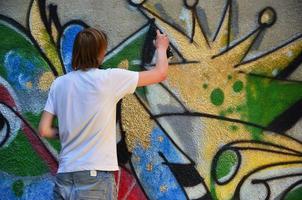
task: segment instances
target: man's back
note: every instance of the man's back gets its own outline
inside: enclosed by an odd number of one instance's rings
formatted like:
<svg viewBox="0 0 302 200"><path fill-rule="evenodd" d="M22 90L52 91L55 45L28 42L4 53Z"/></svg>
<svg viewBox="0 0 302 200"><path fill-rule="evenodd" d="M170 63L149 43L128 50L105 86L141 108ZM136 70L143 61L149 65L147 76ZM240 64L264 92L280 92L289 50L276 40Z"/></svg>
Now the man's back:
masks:
<svg viewBox="0 0 302 200"><path fill-rule="evenodd" d="M60 139L62 148L60 154L59 163L60 163L58 172L66 172L86 170L102 170L111 171L118 170L116 151L116 137L115 130L116 104L125 94L133 93L136 87L138 79L138 73L125 70L117 69L100 70L95 68L85 71L77 70L56 79L51 88L49 95L49 99L45 107L45 110L58 116Z"/></svg>

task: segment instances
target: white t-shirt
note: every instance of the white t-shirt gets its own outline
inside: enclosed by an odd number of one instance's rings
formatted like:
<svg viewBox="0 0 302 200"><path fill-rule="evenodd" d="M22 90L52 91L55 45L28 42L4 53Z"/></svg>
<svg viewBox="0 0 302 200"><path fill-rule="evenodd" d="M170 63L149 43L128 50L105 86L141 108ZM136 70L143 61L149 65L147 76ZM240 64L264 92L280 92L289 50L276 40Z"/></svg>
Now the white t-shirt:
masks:
<svg viewBox="0 0 302 200"><path fill-rule="evenodd" d="M136 72L120 69L112 69L102 70L94 68L87 71L80 70L71 72L63 76L59 77L52 83L44 110L57 116L59 124L59 134L61 145L61 149L59 157L59 166L58 173L65 172L69 172L87 170L96 170L113 171L118 170L116 143L116 105L119 100L127 94L133 93L137 87L138 79L138 72Z"/></svg>

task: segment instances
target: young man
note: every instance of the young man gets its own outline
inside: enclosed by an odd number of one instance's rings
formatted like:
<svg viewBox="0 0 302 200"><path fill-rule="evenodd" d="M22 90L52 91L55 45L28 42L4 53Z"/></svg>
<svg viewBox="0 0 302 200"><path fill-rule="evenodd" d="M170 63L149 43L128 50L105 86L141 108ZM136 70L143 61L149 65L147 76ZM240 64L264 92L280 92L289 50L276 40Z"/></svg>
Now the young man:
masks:
<svg viewBox="0 0 302 200"><path fill-rule="evenodd" d="M79 33L75 40L73 51L72 63L74 71L67 74L56 79L51 86L47 102L43 112L39 126L39 132L41 137L54 138L59 137L61 145L61 149L59 157L59 167L55 182L54 193L54 199L99 199L108 200L117 198L113 171L118 170L116 143L116 105L118 101L126 95L134 92L137 87L149 85L163 81L167 77L168 62L166 53L169 43L167 36L157 31L157 37L155 43L157 50L157 58L156 65L152 70L140 72L135 72L122 69L97 69L103 60L107 46L107 36L102 32L92 28L88 28ZM57 116L59 125L59 130L51 126L55 116Z"/></svg>

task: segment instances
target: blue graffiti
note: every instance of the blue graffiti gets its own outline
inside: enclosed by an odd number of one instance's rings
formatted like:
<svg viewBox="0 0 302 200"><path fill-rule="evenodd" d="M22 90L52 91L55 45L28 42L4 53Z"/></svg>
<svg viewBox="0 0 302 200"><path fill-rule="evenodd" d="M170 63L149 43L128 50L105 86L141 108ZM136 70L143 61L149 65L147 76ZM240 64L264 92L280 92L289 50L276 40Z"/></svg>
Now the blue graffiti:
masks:
<svg viewBox="0 0 302 200"><path fill-rule="evenodd" d="M54 177L48 174L38 177L21 177L13 176L3 172L0 172L0 199L5 200L24 200L31 199L48 200L52 199L54 183ZM22 181L24 185L22 189L22 191L21 196L17 196L14 191L13 192L12 185L17 181Z"/></svg>
<svg viewBox="0 0 302 200"><path fill-rule="evenodd" d="M61 56L63 61L66 73L68 73L72 71L72 67L71 63L72 57L73 44L77 34L82 30L84 29L84 27L80 25L76 24L72 24L70 25L64 29L63 34L61 38L60 45Z"/></svg>
<svg viewBox="0 0 302 200"><path fill-rule="evenodd" d="M148 196L152 199L160 199L164 200L169 199L179 199L177 200L187 199L183 191L177 181L175 177L167 165L163 164L164 160L159 154L159 151L163 153L167 160L172 163L183 163L187 162L186 158L177 150L175 146L165 134L162 130L157 128L152 131L151 136L151 143L149 148L145 150L141 146L137 146L134 150L132 156L132 162L137 175L144 189Z"/></svg>

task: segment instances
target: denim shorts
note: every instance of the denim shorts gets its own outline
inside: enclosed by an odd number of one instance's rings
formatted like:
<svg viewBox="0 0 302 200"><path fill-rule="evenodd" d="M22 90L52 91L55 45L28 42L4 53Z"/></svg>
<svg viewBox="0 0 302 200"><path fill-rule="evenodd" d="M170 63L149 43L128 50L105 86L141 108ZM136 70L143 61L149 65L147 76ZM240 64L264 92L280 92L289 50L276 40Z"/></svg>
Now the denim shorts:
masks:
<svg viewBox="0 0 302 200"><path fill-rule="evenodd" d="M56 176L54 190L54 200L117 200L117 194L115 182L114 177L114 173L112 172L103 171L87 170L88 171L83 171L63 173L58 173Z"/></svg>

